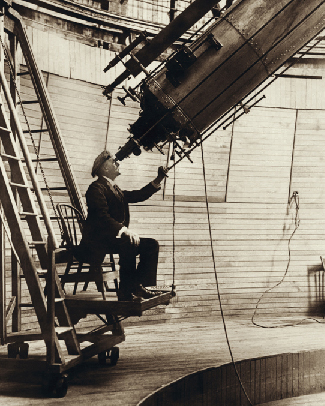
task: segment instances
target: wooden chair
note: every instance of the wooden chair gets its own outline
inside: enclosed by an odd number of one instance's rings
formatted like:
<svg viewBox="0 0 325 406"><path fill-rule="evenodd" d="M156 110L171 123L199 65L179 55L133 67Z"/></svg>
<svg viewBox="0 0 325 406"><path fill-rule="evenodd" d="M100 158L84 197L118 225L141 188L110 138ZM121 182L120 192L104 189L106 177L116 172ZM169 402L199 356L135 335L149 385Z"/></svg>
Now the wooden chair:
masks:
<svg viewBox="0 0 325 406"><path fill-rule="evenodd" d="M63 289L66 282L75 282L73 293L75 296L77 289L78 282L85 282L83 289L84 291L87 289L89 282L93 281L96 283L98 291L102 293L103 299L106 300L105 292L113 292L117 293L118 289L118 283L116 278L114 279L115 289L108 288L107 280L108 272L114 272L116 271L113 253L109 253L110 262L101 262L101 260L95 259L90 255L79 245L81 240L84 218L81 212L74 207L68 204L58 204L57 209L62 227L63 246L68 252L67 264L64 275L61 276L61 282ZM110 271L103 271L103 268L110 268ZM76 272L69 272L73 269L76 269ZM82 272L85 268L88 272Z"/></svg>

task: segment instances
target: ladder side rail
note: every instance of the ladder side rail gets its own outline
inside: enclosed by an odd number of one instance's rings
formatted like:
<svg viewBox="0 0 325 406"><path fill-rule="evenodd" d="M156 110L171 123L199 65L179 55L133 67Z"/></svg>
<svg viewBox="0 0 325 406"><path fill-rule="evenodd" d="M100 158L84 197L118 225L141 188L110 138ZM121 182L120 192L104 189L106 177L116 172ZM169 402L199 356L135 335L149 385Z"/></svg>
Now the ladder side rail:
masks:
<svg viewBox="0 0 325 406"><path fill-rule="evenodd" d="M15 254L12 249L11 254L11 284L12 296L16 298L16 303L12 316L12 331L17 332L21 330L21 308L19 305L21 301L21 287L20 268ZM17 105L17 100L16 85L15 81L17 78L17 68L18 64L17 45L17 39L13 34L9 33L8 37L9 41L9 50L12 60L13 78L10 74L10 91L13 102L16 107ZM15 192L16 201L19 202L19 194L17 189ZM10 124L14 123L14 119L12 113L10 113ZM16 140L16 134L13 131L13 135Z"/></svg>
<svg viewBox="0 0 325 406"><path fill-rule="evenodd" d="M0 278L0 344L4 345L6 341L6 337L7 333L6 328L7 327L6 318L5 308L6 304L6 289L5 282L6 284L5 265L5 226L3 216L3 208L1 202L0 203L0 257L0 273L1 271ZM2 49L0 51L0 67L3 68L4 66L4 53ZM4 31L4 15L0 19L0 28L2 34ZM0 142L0 154L2 151L2 146ZM4 12L4 6L1 7L1 12Z"/></svg>
<svg viewBox="0 0 325 406"><path fill-rule="evenodd" d="M10 92L4 73L2 69L0 69L0 81L3 87L4 93L9 107L14 119L14 122L21 147L31 179L38 201L40 208L46 227L49 236L50 236L54 246L58 248L58 244L51 220L50 219L44 198L37 179L29 153L28 148L25 137L22 130L17 112L11 97Z"/></svg>
<svg viewBox="0 0 325 406"><path fill-rule="evenodd" d="M47 342L47 361L49 365L53 365L55 362L55 339L56 335L55 328L55 274L55 256L52 245L50 239L48 239L48 258L47 283L47 323L49 331L49 338Z"/></svg>
<svg viewBox="0 0 325 406"><path fill-rule="evenodd" d="M48 260L47 255L46 240L43 234L43 226L38 215L35 201L33 196L29 187L21 187L17 186L21 205L18 210L21 211L21 207L27 214L26 218L31 234L31 236L34 242L38 242L35 247L37 252L40 263L43 269L47 269ZM28 185L28 182L25 170L20 159L9 159L9 163L11 171L11 185L14 177L14 182L18 185ZM11 131L4 134L1 133L7 131L0 128L0 134L4 150L10 157L18 157L19 155L18 147L15 139ZM7 119L2 105L0 105L0 124L7 128ZM0 96L0 104L2 100ZM12 261L12 266L15 265Z"/></svg>
<svg viewBox="0 0 325 406"><path fill-rule="evenodd" d="M39 69L32 50L25 27L21 17L15 10L9 8L8 12L13 18L15 22L15 26L14 31L18 39L35 88L45 120L46 120L54 150L55 150L60 167L72 204L85 215L86 211L82 196L78 186L68 158L67 152L54 111L43 77Z"/></svg>
<svg viewBox="0 0 325 406"><path fill-rule="evenodd" d="M5 271L5 237L4 226L2 223L2 217L0 220L0 268L1 266L0 273L0 330L0 345L4 345L6 341L6 325L7 327L6 318L6 314L5 310L6 302ZM2 208L0 204L0 209L2 212Z"/></svg>
<svg viewBox="0 0 325 406"><path fill-rule="evenodd" d="M19 258L21 267L22 267L31 298L44 340L47 343L49 339L49 331L47 323L47 309L46 302L42 287L38 276L36 267L32 258L28 244L24 235L23 225L17 208L15 199L8 179L3 161L0 158L0 193L1 201L11 234L11 240ZM56 349L56 359L64 361L64 356L60 347L57 336L55 339Z"/></svg>

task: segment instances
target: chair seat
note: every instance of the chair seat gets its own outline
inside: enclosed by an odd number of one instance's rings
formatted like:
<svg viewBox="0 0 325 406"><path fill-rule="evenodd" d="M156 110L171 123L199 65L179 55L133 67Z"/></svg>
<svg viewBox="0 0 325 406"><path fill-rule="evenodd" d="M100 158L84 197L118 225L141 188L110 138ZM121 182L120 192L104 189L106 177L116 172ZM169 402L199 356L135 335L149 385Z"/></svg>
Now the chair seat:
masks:
<svg viewBox="0 0 325 406"><path fill-rule="evenodd" d="M115 264L113 254L102 250L97 246L92 247L87 244L80 238L82 234L82 228L84 220L82 213L72 206L67 204L58 204L57 207L59 216L61 221L63 236L63 241L67 248L57 250L55 258L56 263L67 263L64 275L60 275L62 287L67 283L71 282L75 284L73 294L77 292L77 286L79 282L84 282L83 291L87 289L89 282L95 282L97 286L98 291L102 293L103 298L105 301L105 290L117 292L118 288L118 283L116 278L114 279L115 289L109 289L107 284L109 272L115 272ZM110 256L110 261L103 261L108 253ZM103 267L108 267L112 270L104 270Z"/></svg>

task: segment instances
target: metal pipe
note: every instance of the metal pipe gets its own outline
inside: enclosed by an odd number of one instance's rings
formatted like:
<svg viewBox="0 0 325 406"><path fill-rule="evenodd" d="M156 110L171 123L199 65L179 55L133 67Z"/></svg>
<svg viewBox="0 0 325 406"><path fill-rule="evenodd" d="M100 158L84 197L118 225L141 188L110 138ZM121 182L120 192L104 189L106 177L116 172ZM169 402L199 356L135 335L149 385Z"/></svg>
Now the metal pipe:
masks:
<svg viewBox="0 0 325 406"><path fill-rule="evenodd" d="M168 25L157 34L154 38L135 54L136 57L145 68L156 59L171 45L177 40L219 2L219 0L196 0L191 4ZM131 59L125 63L126 71L119 75L112 84L107 86L103 94L108 94L110 93L131 74L135 77L142 72L141 67L133 60Z"/></svg>

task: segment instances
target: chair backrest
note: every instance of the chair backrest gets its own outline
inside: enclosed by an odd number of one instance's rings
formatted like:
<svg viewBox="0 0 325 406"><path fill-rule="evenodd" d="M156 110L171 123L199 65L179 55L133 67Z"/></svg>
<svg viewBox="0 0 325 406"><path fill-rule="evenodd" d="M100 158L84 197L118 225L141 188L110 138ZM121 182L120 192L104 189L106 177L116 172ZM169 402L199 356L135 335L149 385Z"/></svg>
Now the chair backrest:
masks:
<svg viewBox="0 0 325 406"><path fill-rule="evenodd" d="M57 209L62 227L62 234L63 232L62 238L65 245L68 249L72 249L78 246L82 236L82 230L84 219L83 214L78 210L74 207L68 204L57 204Z"/></svg>

